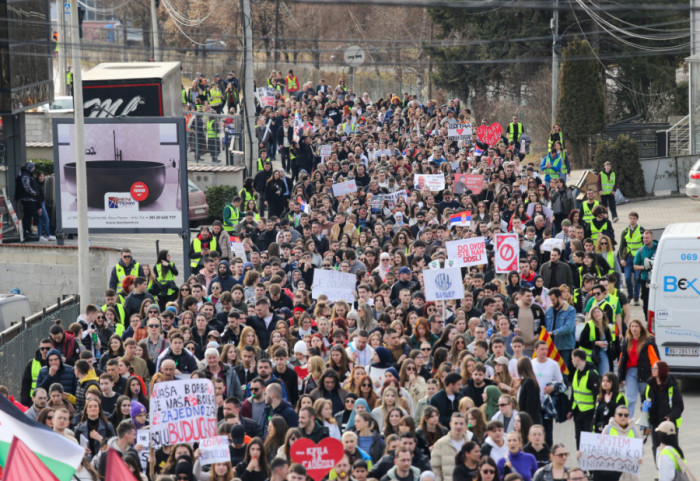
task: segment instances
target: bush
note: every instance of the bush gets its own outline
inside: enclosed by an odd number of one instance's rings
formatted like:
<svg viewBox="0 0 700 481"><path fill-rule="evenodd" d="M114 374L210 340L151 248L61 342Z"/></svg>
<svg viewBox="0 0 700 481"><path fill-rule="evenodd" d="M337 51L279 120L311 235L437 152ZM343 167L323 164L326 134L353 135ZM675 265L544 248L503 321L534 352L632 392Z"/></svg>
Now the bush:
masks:
<svg viewBox="0 0 700 481"><path fill-rule="evenodd" d="M209 206L209 215L208 222L211 223L215 220L222 220L224 206L231 201L234 196L238 194L238 188L233 186L220 185L222 186L216 186L208 187L205 191L207 202Z"/></svg>
<svg viewBox="0 0 700 481"><path fill-rule="evenodd" d="M646 195L643 172L639 160L639 148L636 142L628 136L624 135L620 135L615 141L601 141L598 145L595 155L593 164L593 168L598 172L602 171L604 163L607 161L611 162L613 171L616 175L616 180L619 188L626 197L641 197Z"/></svg>
<svg viewBox="0 0 700 481"><path fill-rule="evenodd" d="M30 159L35 165L36 169L42 171L46 175L54 175L54 162L49 160L41 159Z"/></svg>

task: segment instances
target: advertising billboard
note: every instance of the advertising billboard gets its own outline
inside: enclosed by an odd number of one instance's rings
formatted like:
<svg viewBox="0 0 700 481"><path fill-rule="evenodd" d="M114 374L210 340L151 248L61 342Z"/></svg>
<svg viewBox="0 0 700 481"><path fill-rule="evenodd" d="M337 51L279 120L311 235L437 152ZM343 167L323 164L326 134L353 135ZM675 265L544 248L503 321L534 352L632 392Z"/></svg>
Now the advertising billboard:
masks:
<svg viewBox="0 0 700 481"><path fill-rule="evenodd" d="M88 224L91 232L114 233L134 232L179 233L186 232L188 225L188 204L187 169L185 151L185 127L183 118L103 118L99 119L85 119L84 134L87 181ZM75 146L75 130L72 119L55 119L53 124L54 144L54 168L56 177L57 225L59 232L72 233L77 232L77 192Z"/></svg>

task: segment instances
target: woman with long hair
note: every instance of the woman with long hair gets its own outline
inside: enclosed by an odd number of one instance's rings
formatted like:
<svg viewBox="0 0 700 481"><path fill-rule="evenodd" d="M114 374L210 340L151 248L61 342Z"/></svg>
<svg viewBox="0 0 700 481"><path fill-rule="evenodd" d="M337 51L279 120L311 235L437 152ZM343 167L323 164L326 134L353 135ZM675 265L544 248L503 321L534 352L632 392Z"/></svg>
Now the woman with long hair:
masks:
<svg viewBox="0 0 700 481"><path fill-rule="evenodd" d="M268 458L268 462L271 462L276 455L278 450L284 443L285 439L285 435L289 427L287 423L283 417L278 415L273 415L268 422L268 433L264 443L265 451Z"/></svg>
<svg viewBox="0 0 700 481"><path fill-rule="evenodd" d="M597 397L593 425L595 433L602 433L604 428L608 425L609 420L614 416L616 408L621 405L627 406L627 401L624 395L619 390L619 381L617 376L612 372L606 372L601 378L600 387L600 391Z"/></svg>
<svg viewBox="0 0 700 481"><path fill-rule="evenodd" d="M659 352L654 338L648 331L645 323L637 319L632 319L629 324L625 338L622 343L618 374L629 405L630 413L634 413L638 395L644 396L646 381L651 375L651 367L659 358Z"/></svg>
<svg viewBox="0 0 700 481"><path fill-rule="evenodd" d="M416 431L417 438L420 438L422 443L431 449L437 440L447 434L448 429L440 424L439 420L440 416L438 409L430 405L424 408L420 420L420 427Z"/></svg>
<svg viewBox="0 0 700 481"><path fill-rule="evenodd" d="M314 403L313 408L316 413L318 419L328 430L330 436L341 441L341 433L339 425L333 415L333 409L332 402L327 399L319 398Z"/></svg>
<svg viewBox="0 0 700 481"><path fill-rule="evenodd" d="M611 332L609 328L609 320L602 308L595 304L588 313L586 322L580 335L579 342L580 348L586 352L587 358L587 362L593 363L596 367L598 372L603 373L610 371L610 363L608 347L612 345L612 339Z"/></svg>
<svg viewBox="0 0 700 481"><path fill-rule="evenodd" d="M663 421L671 421L677 431L681 421L681 415L684 409L684 404L682 394L677 382L674 376L670 374L669 367L667 363L663 361L658 361L651 367L651 376L647 381L647 386L643 395L643 399L650 401L649 412L649 422L651 430L652 440L652 449L655 456L659 443L659 438L656 429Z"/></svg>
<svg viewBox="0 0 700 481"><path fill-rule="evenodd" d="M269 477L270 473L269 465L263 441L260 438L254 437L247 446L244 458L245 459L236 466L236 477L241 479L241 481L263 481Z"/></svg>

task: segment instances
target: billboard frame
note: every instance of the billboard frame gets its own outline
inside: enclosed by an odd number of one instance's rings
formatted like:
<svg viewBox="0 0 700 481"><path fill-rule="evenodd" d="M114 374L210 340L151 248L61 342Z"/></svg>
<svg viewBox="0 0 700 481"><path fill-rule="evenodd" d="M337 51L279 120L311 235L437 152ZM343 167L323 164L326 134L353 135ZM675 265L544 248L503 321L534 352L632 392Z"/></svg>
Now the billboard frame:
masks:
<svg viewBox="0 0 700 481"><path fill-rule="evenodd" d="M90 233L125 234L135 233L140 234L156 233L171 234L178 234L185 239L189 239L189 205L186 149L185 118L157 117L120 117L118 118L84 118L85 125L96 124L154 124L171 123L176 125L180 159L179 166L180 198L182 224L177 227L162 227L158 228L146 227L106 228L102 227L96 228L89 227ZM60 235L77 233L77 228L63 227L63 221L60 189L62 173L58 159L59 144L58 138L58 126L63 124L74 125L74 118L54 118L52 127L54 142L54 174L56 178L56 185L60 187L55 191L56 213L56 232Z"/></svg>

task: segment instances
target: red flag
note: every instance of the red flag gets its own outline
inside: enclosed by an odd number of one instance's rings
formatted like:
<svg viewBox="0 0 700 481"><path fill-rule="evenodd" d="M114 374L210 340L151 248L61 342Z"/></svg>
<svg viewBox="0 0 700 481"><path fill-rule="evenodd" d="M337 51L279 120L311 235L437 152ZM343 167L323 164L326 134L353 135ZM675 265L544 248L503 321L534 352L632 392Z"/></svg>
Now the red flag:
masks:
<svg viewBox="0 0 700 481"><path fill-rule="evenodd" d="M136 478L124 462L118 452L114 448L109 448L107 455L105 477L105 481L137 481Z"/></svg>
<svg viewBox="0 0 700 481"><path fill-rule="evenodd" d="M9 451L5 468L2 474L3 481L18 481L35 480L58 481L54 474L50 470L29 447L14 435Z"/></svg>

